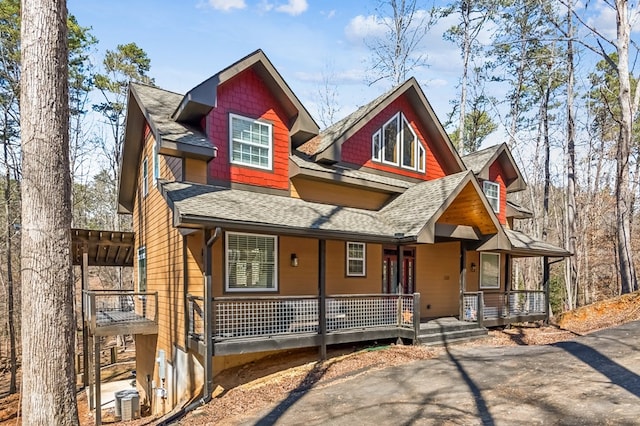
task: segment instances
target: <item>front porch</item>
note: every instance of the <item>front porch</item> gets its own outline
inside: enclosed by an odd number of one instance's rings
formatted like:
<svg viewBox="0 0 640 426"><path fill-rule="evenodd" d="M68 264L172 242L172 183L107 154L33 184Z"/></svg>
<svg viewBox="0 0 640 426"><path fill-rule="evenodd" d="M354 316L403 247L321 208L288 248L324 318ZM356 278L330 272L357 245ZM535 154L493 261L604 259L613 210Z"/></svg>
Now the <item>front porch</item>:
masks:
<svg viewBox="0 0 640 426"><path fill-rule="evenodd" d="M404 295L376 294L333 295L324 297L324 305L317 296L217 297L212 300L213 313L212 330L213 355L217 356L387 339L401 339L417 344L436 344L481 334L476 330L483 330L486 336L486 327L544 319L543 308L534 306L539 300L539 292L544 297L544 292L519 291L501 294L465 293L464 298L465 308L470 314L461 318L433 319L421 318L420 294ZM204 297L188 294L188 342L190 349L204 355L206 347L203 312ZM497 311L492 299L508 301ZM527 311L524 307L536 307Z"/></svg>

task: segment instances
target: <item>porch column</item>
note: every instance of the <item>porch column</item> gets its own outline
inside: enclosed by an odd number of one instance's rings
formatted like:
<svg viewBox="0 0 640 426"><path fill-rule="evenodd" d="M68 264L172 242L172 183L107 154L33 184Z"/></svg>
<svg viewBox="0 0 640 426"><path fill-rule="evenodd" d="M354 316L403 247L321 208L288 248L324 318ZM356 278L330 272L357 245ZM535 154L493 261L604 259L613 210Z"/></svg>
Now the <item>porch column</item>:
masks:
<svg viewBox="0 0 640 426"><path fill-rule="evenodd" d="M512 288L512 257L508 252L505 256L505 279L506 301L506 316L509 317L511 312L511 305L510 307L511 300L510 295Z"/></svg>
<svg viewBox="0 0 640 426"><path fill-rule="evenodd" d="M213 389L213 346L212 335L213 337L212 326L213 317L212 310L213 301L212 282L212 243L211 229L203 229L204 239L203 255L204 259L204 336L205 341L204 372L204 383L203 394L206 399L210 395Z"/></svg>
<svg viewBox="0 0 640 426"><path fill-rule="evenodd" d="M320 359L324 361L327 357L326 340L327 329L326 328L326 241L320 238L318 246L319 255L318 262L319 260L318 279L318 291L319 297L318 301L319 305L318 310L318 319L320 339Z"/></svg>
<svg viewBox="0 0 640 426"><path fill-rule="evenodd" d="M460 241L460 269L459 284L460 288L459 293L459 318L462 319L464 318L464 292L466 288L466 267L467 249L465 241Z"/></svg>
<svg viewBox="0 0 640 426"><path fill-rule="evenodd" d="M95 359L94 363L95 375L95 424L98 426L102 424L101 415L101 377L100 344L100 337L93 334L94 346L94 351Z"/></svg>
<svg viewBox="0 0 640 426"><path fill-rule="evenodd" d="M396 276L397 294L403 294L403 287L404 279L403 281L404 269L404 257L403 248L400 244L396 246L398 255L397 260L397 272Z"/></svg>
<svg viewBox="0 0 640 426"><path fill-rule="evenodd" d="M543 256L543 286L545 297L545 324L547 325L549 324L550 302L550 290L549 286L550 270L550 265L548 256Z"/></svg>

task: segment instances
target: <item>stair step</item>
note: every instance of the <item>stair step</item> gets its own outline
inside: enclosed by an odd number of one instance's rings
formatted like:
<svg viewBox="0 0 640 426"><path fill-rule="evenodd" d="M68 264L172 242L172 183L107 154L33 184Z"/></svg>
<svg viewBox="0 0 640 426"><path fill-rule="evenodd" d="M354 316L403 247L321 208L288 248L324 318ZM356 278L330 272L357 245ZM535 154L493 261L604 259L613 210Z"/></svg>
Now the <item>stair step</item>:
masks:
<svg viewBox="0 0 640 426"><path fill-rule="evenodd" d="M477 327L473 329L470 329L447 331L443 333L433 334L419 334L418 341L424 345L441 345L447 343L466 341L488 336L488 330Z"/></svg>
<svg viewBox="0 0 640 426"><path fill-rule="evenodd" d="M454 331L467 330L484 329L476 323L466 322L459 321L454 323L444 323L440 324L436 322L432 322L421 324L420 333L421 335L438 334L445 332Z"/></svg>

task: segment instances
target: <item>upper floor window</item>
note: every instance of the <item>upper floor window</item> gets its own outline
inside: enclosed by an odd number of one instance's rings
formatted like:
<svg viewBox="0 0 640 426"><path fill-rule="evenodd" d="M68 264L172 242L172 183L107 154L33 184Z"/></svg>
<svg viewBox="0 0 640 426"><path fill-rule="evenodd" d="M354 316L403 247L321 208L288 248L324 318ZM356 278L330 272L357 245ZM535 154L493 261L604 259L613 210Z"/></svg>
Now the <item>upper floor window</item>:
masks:
<svg viewBox="0 0 640 426"><path fill-rule="evenodd" d="M271 169L272 165L272 155L273 145L271 124L247 118L230 113L230 163L265 169Z"/></svg>
<svg viewBox="0 0 640 426"><path fill-rule="evenodd" d="M490 181L483 181L483 190L489 202L492 207L494 212L498 213L500 210L500 198L499 200L500 192L500 187L498 183Z"/></svg>
<svg viewBox="0 0 640 426"><path fill-rule="evenodd" d="M153 169L153 180L154 186L159 178L159 158L157 146L156 146L154 142L153 151L152 163Z"/></svg>
<svg viewBox="0 0 640 426"><path fill-rule="evenodd" d="M426 154L425 149L420 142L410 124L402 113L398 112L378 130L374 134L372 138L372 157L373 161L385 163L421 172L425 171Z"/></svg>
<svg viewBox="0 0 640 426"><path fill-rule="evenodd" d="M147 269L146 252L146 248L143 246L138 249L137 253L137 257L138 265L137 263L138 271L138 291L143 293L147 291Z"/></svg>
<svg viewBox="0 0 640 426"><path fill-rule="evenodd" d="M147 157L145 157L142 164L142 177L141 175L142 183L142 194L145 198L146 197L148 193L148 162Z"/></svg>
<svg viewBox="0 0 640 426"><path fill-rule="evenodd" d="M277 240L276 236L226 232L226 291L277 291Z"/></svg>

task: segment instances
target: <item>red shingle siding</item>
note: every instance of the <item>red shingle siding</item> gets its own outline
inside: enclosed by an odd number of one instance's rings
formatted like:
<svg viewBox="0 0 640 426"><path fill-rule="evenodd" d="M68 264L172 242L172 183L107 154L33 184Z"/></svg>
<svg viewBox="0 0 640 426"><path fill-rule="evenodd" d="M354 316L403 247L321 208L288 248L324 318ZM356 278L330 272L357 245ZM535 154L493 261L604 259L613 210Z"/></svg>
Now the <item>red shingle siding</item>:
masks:
<svg viewBox="0 0 640 426"><path fill-rule="evenodd" d="M348 162L388 172L425 180L437 179L445 176L443 169L434 153L433 146L434 142L426 138L419 125L417 117L412 108L405 98L403 95L393 102L379 114L371 120L353 136L342 144L342 160ZM426 173L417 172L398 167L371 161L372 153L372 135L386 123L397 111L402 111L416 133L419 139L426 150Z"/></svg>
<svg viewBox="0 0 640 426"><path fill-rule="evenodd" d="M241 73L231 80L219 86L217 94L217 105L207 117L208 123L208 135L218 149L218 157L209 163L209 177L213 179L280 189L288 189L288 171L289 137L286 115L276 99L269 90L262 80L253 70L249 69ZM260 119L272 124L273 149L272 154L272 170L267 170L230 164L229 155L229 117L230 113L254 119Z"/></svg>
<svg viewBox="0 0 640 426"><path fill-rule="evenodd" d="M504 225L506 222L506 206L507 194L505 182L505 174L499 162L496 161L490 165L489 172L489 180L498 183L500 187L500 210L497 215L500 223Z"/></svg>

